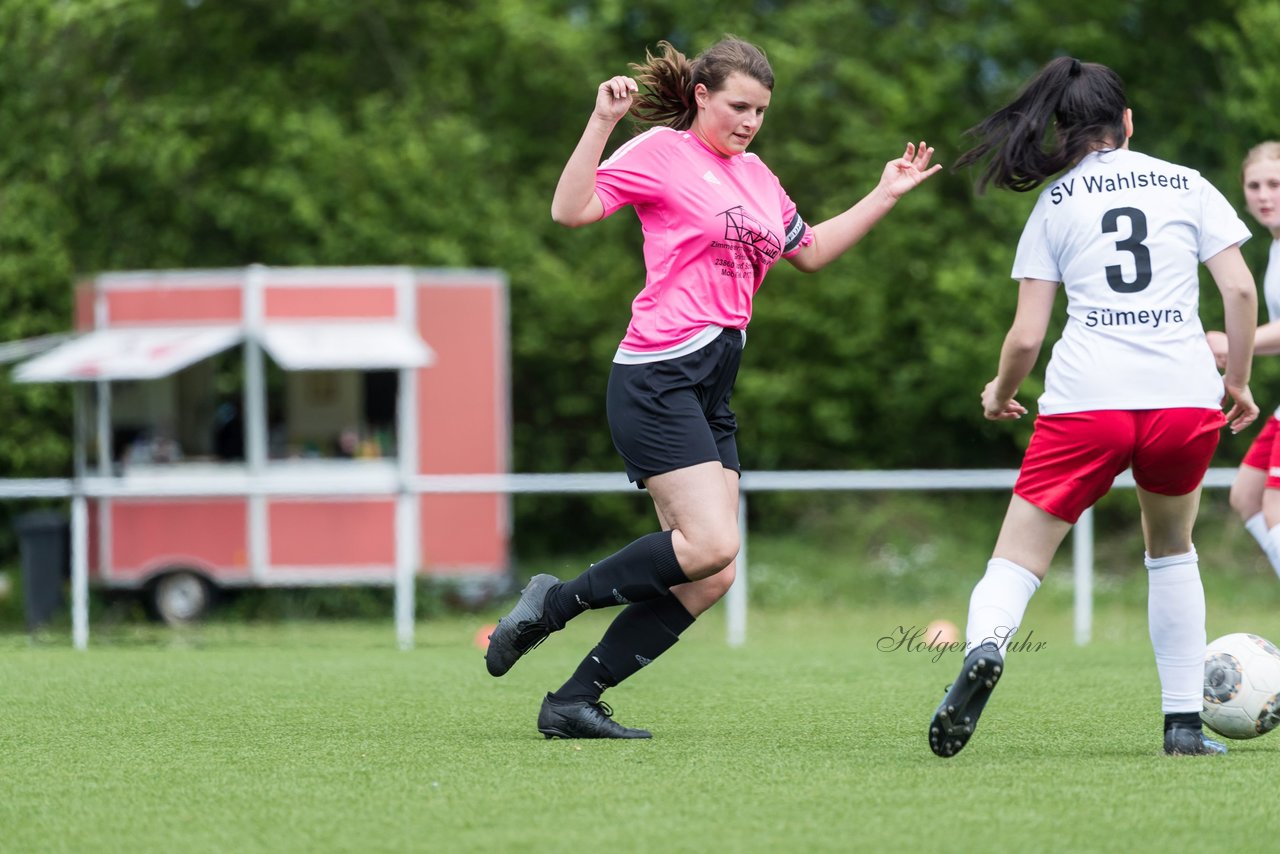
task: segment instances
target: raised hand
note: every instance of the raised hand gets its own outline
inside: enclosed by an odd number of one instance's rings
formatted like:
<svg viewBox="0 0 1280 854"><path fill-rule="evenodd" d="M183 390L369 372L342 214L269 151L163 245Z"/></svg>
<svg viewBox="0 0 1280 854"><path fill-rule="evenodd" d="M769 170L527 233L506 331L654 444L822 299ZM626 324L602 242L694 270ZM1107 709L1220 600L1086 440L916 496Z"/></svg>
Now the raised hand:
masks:
<svg viewBox="0 0 1280 854"><path fill-rule="evenodd" d="M595 115L604 121L617 122L629 111L634 99L634 94L638 92L638 85L633 78L621 74L599 84L594 111Z"/></svg>
<svg viewBox="0 0 1280 854"><path fill-rule="evenodd" d="M934 150L922 140L919 144L907 143L904 155L886 164L879 185L881 189L895 201L941 169L941 164L929 166Z"/></svg>

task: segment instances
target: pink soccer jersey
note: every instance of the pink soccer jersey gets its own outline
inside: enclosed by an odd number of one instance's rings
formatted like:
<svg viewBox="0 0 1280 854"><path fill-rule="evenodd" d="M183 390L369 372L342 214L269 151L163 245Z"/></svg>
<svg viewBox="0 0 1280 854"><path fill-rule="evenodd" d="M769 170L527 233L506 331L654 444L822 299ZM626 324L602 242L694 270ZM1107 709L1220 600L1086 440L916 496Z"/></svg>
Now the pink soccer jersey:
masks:
<svg viewBox="0 0 1280 854"><path fill-rule="evenodd" d="M607 216L626 204L634 207L643 227L646 283L632 303L632 319L614 361L636 363L668 358L683 351L682 346L722 328L745 329L750 319L753 297L773 263L811 243L813 236L775 176L759 158L750 152L724 159L691 133L657 126L625 143L597 169L596 192Z"/></svg>

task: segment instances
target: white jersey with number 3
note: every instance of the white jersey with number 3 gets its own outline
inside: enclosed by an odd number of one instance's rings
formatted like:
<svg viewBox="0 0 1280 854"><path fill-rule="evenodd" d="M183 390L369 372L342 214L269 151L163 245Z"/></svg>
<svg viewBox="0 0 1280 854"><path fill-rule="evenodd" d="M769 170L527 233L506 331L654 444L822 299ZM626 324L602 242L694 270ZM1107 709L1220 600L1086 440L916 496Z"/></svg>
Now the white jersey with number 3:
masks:
<svg viewBox="0 0 1280 854"><path fill-rule="evenodd" d="M1033 278L1063 283L1068 297L1068 320L1047 367L1044 392L1038 401L1041 415L1107 409L1219 408L1225 390L1198 316L1199 265L1230 246L1242 244L1251 234L1224 196L1195 171L1124 148L1093 153L1043 190L1021 236L1012 272L1014 279Z"/></svg>

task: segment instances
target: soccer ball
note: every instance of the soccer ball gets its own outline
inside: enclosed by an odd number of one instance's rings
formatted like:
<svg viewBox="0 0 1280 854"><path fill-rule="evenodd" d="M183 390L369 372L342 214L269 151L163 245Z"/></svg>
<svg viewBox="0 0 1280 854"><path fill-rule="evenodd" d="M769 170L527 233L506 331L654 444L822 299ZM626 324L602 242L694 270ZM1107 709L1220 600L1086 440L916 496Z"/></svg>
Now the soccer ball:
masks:
<svg viewBox="0 0 1280 854"><path fill-rule="evenodd" d="M1270 731L1280 723L1280 649L1264 638L1251 633L1232 633L1219 638L1208 645L1205 658L1204 703L1200 718L1209 728L1226 737L1236 739L1254 738Z"/></svg>

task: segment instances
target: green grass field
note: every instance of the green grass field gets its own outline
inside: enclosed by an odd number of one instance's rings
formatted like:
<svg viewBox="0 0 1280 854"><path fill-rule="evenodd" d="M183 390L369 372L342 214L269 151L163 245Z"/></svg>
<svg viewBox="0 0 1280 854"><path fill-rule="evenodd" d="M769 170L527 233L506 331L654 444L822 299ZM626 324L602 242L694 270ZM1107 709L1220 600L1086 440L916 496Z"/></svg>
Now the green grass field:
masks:
<svg viewBox="0 0 1280 854"><path fill-rule="evenodd" d="M960 663L957 653L877 649L877 640L939 615L935 606L772 608L752 612L747 646L729 650L720 611L709 613L661 662L609 693L619 721L653 729L652 742L546 742L533 725L541 696L561 682L602 630L606 614L588 613L498 681L487 675L472 636L499 612L421 622L415 651L397 652L390 617L385 622L217 624L181 633L122 625L98 633L89 652L74 652L61 636L35 643L20 634L0 638L0 851L706 851L1142 851L1213 834L1232 851L1274 851L1276 770L1280 765L1280 735L1232 744L1228 757L1171 759L1161 754L1158 686L1141 608L1124 595L1100 595L1096 641L1083 649L1072 644L1069 587L1049 584L1028 613L1023 633L1044 648L1015 654L974 739L954 760L937 759L927 748L925 724ZM1280 611L1264 600L1242 609L1210 602L1210 636L1244 628L1280 638Z"/></svg>
<svg viewBox="0 0 1280 854"><path fill-rule="evenodd" d="M499 681L488 676L472 638L506 609L502 601L475 615L452 615L426 601L414 651L398 652L386 594L356 596L348 614L385 613L377 620L308 618L342 611L340 596L261 596L232 604L203 627L177 632L137 622L135 611L96 602L90 650L71 650L65 620L33 641L21 632L10 597L8 633L0 632L0 852L59 851L755 851L1176 851L1189 837L1236 851L1271 851L1280 823L1272 793L1280 756L1280 735L1232 744L1228 757L1171 759L1161 754L1159 689L1147 633L1140 539L1121 496L1100 520L1094 641L1083 649L1073 644L1069 548L1030 607L1021 637L1044 647L1015 654L973 741L956 759L940 760L927 749L926 722L959 667L959 654L879 648L940 616L963 624L968 593L981 572L1004 498L976 495L929 499L886 497L816 503L785 533L752 538L750 545L752 608L746 647L727 648L722 609L712 610L664 659L607 695L621 722L654 730L652 742L546 742L534 727L541 696L560 684L604 629L609 613L585 614ZM1217 493L1206 501L1196 538L1209 604L1209 636L1247 629L1280 640L1280 583ZM528 562L521 571L570 573L598 555Z"/></svg>

